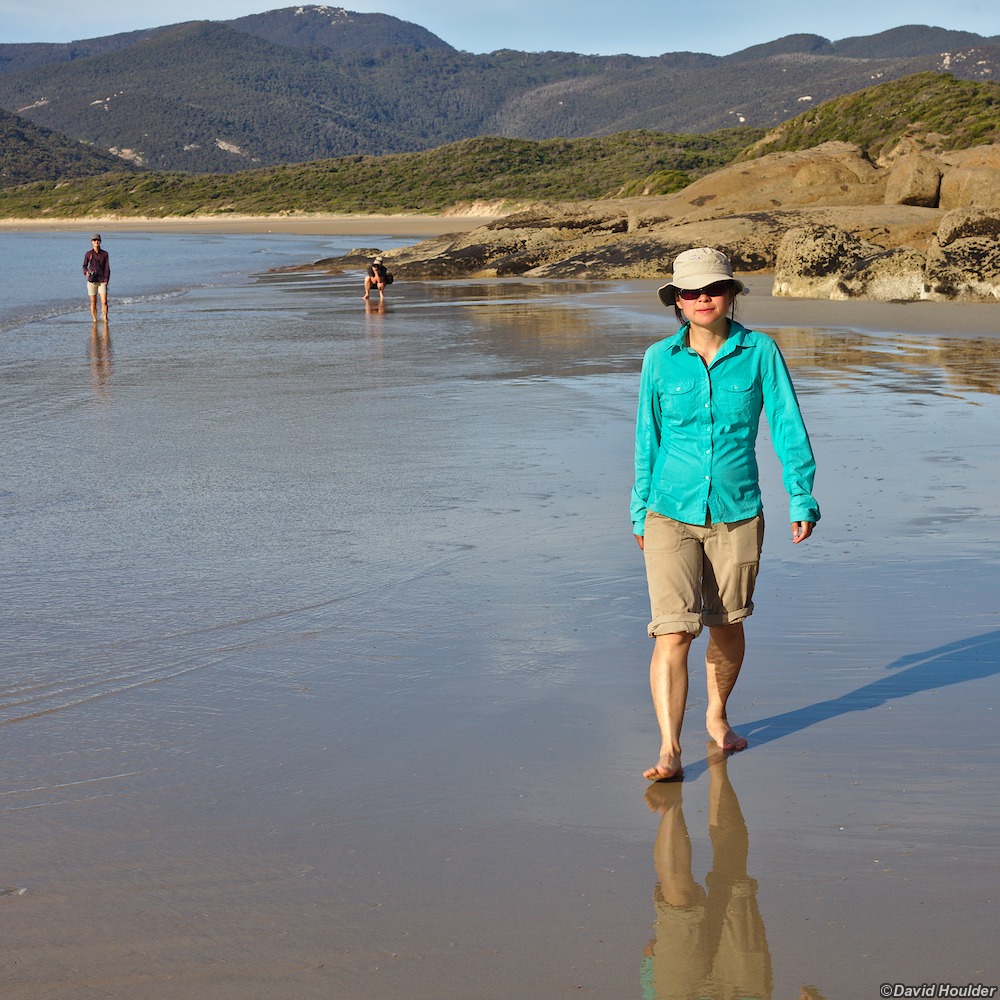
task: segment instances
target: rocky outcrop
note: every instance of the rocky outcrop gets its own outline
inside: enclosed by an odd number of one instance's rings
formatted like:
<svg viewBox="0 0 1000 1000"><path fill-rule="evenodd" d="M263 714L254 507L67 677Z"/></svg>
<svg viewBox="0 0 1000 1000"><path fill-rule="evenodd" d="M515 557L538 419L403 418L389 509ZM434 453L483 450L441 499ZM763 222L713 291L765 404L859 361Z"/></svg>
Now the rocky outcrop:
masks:
<svg viewBox="0 0 1000 1000"><path fill-rule="evenodd" d="M778 296L839 299L866 298L887 301L903 301L920 298L923 289L925 254L909 248L886 249L833 226L805 226L787 231L778 248L772 295Z"/></svg>
<svg viewBox="0 0 1000 1000"><path fill-rule="evenodd" d="M385 253L396 275L407 278L523 276L568 279L646 278L667 275L677 254L691 246L710 245L726 251L740 272L775 271L775 295L893 300L997 297L1000 262L1000 146L945 152L929 137L909 136L875 164L856 145L832 141L805 151L778 153L727 166L670 195L611 199L585 203L538 204L469 232L439 238ZM358 266L344 258L321 263L330 268Z"/></svg>
<svg viewBox="0 0 1000 1000"><path fill-rule="evenodd" d="M981 209L959 209L945 216L927 254L923 297L938 300L994 301L1000 298L1000 210L992 212Z"/></svg>
<svg viewBox="0 0 1000 1000"><path fill-rule="evenodd" d="M787 232L779 245L776 261L773 294L779 296L840 299L860 298L884 301L946 300L995 301L1000 298L1000 212L993 213L980 209L963 209L945 215L927 252L904 246L888 250L835 227L803 226Z"/></svg>

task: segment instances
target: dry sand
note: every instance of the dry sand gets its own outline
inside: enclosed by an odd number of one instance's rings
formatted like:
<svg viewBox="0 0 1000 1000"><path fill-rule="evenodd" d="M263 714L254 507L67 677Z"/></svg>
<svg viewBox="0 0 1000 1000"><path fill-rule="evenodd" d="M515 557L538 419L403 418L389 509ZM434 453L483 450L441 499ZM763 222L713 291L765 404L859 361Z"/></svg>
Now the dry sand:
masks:
<svg viewBox="0 0 1000 1000"><path fill-rule="evenodd" d="M402 237L422 237L471 230L492 220L487 216L373 215L310 215L296 216L279 215L275 216L206 216L185 218L125 219L114 218L22 220L16 219L0 220L0 231L67 230L113 232L117 230L178 232L325 234L361 235L391 232Z"/></svg>

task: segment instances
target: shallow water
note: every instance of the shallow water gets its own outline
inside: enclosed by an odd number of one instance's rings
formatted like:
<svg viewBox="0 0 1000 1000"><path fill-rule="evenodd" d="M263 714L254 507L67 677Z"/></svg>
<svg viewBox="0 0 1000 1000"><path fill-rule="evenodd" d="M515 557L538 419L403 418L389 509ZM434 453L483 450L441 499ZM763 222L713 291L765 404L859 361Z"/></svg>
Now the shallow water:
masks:
<svg viewBox="0 0 1000 1000"><path fill-rule="evenodd" d="M770 532L746 668L730 708L754 749L712 769L698 734L705 696L694 673L683 790L647 789L638 776L656 742L648 703L643 569L627 523L636 370L644 346L667 333L661 318L619 308L621 286L519 282L394 284L383 310L362 304L357 277L249 272L335 253L344 241L276 237L274 254L259 252L260 237L146 237L132 249L114 236L111 329L93 331L74 284L39 283L0 335L0 418L4 430L0 802L6 840L0 887L9 997L555 997L688 997L739 986L740 995L874 997L882 983L997 982L982 930L997 913L995 729L1000 633L994 606L999 349L996 340L782 327L774 331L793 369L818 456L824 521L805 547L787 543L777 469L762 447ZM662 972L679 911L698 980ZM664 880L685 879L707 889L706 905L664 909ZM0 234L28 259L52 261L65 238ZM161 258L201 262L177 284L147 260L154 244ZM680 817L692 845L692 868L663 871L683 857ZM129 286L129 259L150 269Z"/></svg>

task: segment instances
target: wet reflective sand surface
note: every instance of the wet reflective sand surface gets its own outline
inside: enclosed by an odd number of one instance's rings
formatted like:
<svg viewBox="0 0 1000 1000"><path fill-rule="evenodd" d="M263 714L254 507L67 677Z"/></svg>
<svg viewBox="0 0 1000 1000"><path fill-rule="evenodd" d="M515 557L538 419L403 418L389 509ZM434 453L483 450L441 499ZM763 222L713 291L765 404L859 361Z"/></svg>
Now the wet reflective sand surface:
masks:
<svg viewBox="0 0 1000 1000"><path fill-rule="evenodd" d="M517 998L876 997L883 983L999 983L989 930L997 915L998 524L1000 340L983 331L985 307L955 307L952 327L928 331L897 306L898 325L846 323L834 303L798 323L789 305L747 300L745 319L775 335L791 365L818 456L822 523L808 544L790 545L777 464L761 442L769 528L746 665L729 712L751 749L722 762L705 749L701 671L692 674L683 785L647 786L640 776L657 744L648 696L645 582L628 519L634 403L641 350L674 328L664 310L629 306L650 287L515 282L394 284L383 308L362 303L357 280L298 274L136 303L94 331L81 313L4 332L0 391L4 443L0 746L0 920L5 998Z"/></svg>

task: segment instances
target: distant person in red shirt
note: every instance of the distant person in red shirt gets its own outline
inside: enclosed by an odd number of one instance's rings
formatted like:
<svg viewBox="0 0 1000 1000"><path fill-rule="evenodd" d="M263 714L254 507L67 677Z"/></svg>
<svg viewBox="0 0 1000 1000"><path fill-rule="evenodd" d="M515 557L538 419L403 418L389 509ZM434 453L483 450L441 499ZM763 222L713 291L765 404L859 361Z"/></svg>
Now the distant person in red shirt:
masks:
<svg viewBox="0 0 1000 1000"><path fill-rule="evenodd" d="M100 234L95 234L91 239L92 248L86 252L83 261L83 270L86 277L88 293L92 318L96 322L98 318L97 309L97 297L100 296L102 307L102 318L106 323L108 319L108 286L111 271L108 252L101 248L101 238Z"/></svg>

